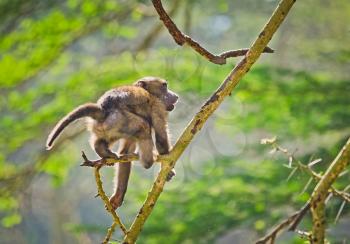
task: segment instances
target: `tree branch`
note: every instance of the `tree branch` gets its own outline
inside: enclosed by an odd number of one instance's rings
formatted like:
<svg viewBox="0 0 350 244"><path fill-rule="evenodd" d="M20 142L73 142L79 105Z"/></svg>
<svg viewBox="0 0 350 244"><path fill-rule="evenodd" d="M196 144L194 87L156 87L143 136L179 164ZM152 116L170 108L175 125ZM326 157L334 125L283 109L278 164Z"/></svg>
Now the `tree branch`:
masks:
<svg viewBox="0 0 350 244"><path fill-rule="evenodd" d="M265 48L275 32L283 21L295 1L296 0L282 0L272 15L270 19L243 59L240 61L230 73L217 90L207 101L201 108L183 132L175 144L169 155L170 162L164 163L163 161L161 169L156 179L148 196L124 239L123 243L135 243L136 240L144 224L151 213L163 189L168 174L175 165L176 162L193 138L201 129L208 118L209 118L222 102L226 96L228 96L237 85L241 78L248 72L251 67L257 60ZM153 0L152 2L156 4L160 2Z"/></svg>
<svg viewBox="0 0 350 244"><path fill-rule="evenodd" d="M325 201L328 195L328 192L331 186L338 177L341 172L350 164L350 137L347 142L329 167L315 188L311 196L311 210L313 222L312 235L312 243L320 244L324 244L325 232L325 211L324 209L325 205Z"/></svg>
<svg viewBox="0 0 350 244"><path fill-rule="evenodd" d="M211 62L215 64L219 64L221 65L226 63L226 58L236 57L245 55L249 49L232 50L224 52L218 55L213 54L206 49L199 43L193 39L189 36L182 33L166 12L162 4L161 0L152 0L152 2L160 18L160 19L168 30L170 34L178 45L183 46L184 44L188 44L191 47L197 52ZM264 47L263 52L268 53L272 53L275 51L268 47Z"/></svg>

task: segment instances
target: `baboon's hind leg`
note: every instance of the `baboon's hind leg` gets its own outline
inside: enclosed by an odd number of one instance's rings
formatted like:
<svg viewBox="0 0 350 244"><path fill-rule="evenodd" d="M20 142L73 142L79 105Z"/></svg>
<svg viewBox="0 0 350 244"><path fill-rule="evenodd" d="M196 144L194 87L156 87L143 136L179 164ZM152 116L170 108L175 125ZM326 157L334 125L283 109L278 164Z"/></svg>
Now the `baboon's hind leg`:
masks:
<svg viewBox="0 0 350 244"><path fill-rule="evenodd" d="M119 163L115 167L115 187L114 192L110 199L110 202L114 209L115 209L121 206L122 204L127 190L129 178L131 170L131 162L126 162L124 163ZM135 143L132 141L124 139L121 139L120 142L118 153L120 155L133 153L135 150Z"/></svg>

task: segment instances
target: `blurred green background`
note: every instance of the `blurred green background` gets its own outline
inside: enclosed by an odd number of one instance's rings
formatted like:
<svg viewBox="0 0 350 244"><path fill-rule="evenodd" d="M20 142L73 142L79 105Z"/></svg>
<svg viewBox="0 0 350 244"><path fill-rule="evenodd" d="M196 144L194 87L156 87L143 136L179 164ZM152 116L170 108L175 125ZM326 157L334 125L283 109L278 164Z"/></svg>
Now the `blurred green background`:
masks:
<svg viewBox="0 0 350 244"><path fill-rule="evenodd" d="M209 63L190 49L177 46L161 25L150 1L120 0L0 0L0 243L99 243L112 221L100 199L93 197L97 193L92 169L78 167L81 161L80 151L84 150L90 158L98 158L90 148L83 121L69 127L53 151L46 152L44 146L48 132L61 117L79 104L96 100L104 91L122 84L129 84L138 78L149 75L164 77L181 98L176 110L170 115L170 129L173 143L199 107L221 82L239 59L230 59L226 65L220 66ZM269 153L270 148L259 143L262 138L276 136L281 144L306 163L312 158L323 158L316 169L323 171L338 152L350 133L350 30L349 26L350 4L348 0L299 0L269 45L276 50L274 54L264 54L235 90L208 122L183 155L176 166L177 176L166 186L137 243L251 243L286 216L302 206L307 199L315 184L303 189L310 177L299 172L288 181L286 179L291 170L284 166L289 160L282 155ZM274 0L219 1L199 0L164 1L166 8L174 13L174 18L179 27L215 53L249 46L268 19L278 2ZM144 200L158 170L156 166L146 171L135 162L124 205L118 211L128 226ZM334 197L327 205L328 237L331 243L350 243L350 207L346 205L339 222L335 224L334 220L342 201ZM106 190L110 195L112 190L113 169L106 168L102 171ZM285 233L276 243L304 243L294 233ZM346 174L335 184L340 190L349 183L350 175ZM310 230L310 218L306 217L299 228ZM122 238L118 230L113 237L116 242Z"/></svg>

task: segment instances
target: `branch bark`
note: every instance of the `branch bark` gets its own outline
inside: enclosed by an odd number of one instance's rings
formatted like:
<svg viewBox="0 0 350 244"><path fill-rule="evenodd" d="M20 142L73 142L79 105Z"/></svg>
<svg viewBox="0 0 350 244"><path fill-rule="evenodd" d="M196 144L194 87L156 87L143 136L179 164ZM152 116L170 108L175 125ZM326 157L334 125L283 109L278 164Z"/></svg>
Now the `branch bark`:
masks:
<svg viewBox="0 0 350 244"><path fill-rule="evenodd" d="M201 129L208 118L209 118L222 102L226 96L228 96L237 85L241 78L248 72L251 67L257 60L278 28L285 18L295 1L296 0L282 0L261 32L245 56L234 68L213 95L205 103L191 121L175 144L169 155L170 162L163 162L161 169L149 193L147 198L144 203L127 234L124 238L123 243L135 243L142 228L153 209L163 189L167 175L175 165L176 162L193 138ZM159 1L153 0L153 3L159 3Z"/></svg>
<svg viewBox="0 0 350 244"><path fill-rule="evenodd" d="M350 164L350 137L347 142L329 167L326 172L322 177L311 196L311 210L313 223L312 234L312 243L319 244L323 244L325 237L325 201L329 193L331 186L338 177L341 172Z"/></svg>

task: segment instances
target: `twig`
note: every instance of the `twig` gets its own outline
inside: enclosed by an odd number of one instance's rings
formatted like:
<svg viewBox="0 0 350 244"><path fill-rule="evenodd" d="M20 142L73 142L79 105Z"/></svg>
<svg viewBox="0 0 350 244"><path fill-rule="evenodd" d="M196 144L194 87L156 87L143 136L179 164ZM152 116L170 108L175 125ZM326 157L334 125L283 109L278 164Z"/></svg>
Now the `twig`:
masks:
<svg viewBox="0 0 350 244"><path fill-rule="evenodd" d="M94 161L89 160L85 154L83 150L82 152L82 156L84 160L84 162L79 166L97 167L108 166L112 166L116 164L117 163L124 163L138 160L138 156L135 154L133 154L123 155L117 158L103 158L96 160L92 160Z"/></svg>
<svg viewBox="0 0 350 244"><path fill-rule="evenodd" d="M215 64L220 64L218 65L226 64L226 59L228 58L242 56L246 54L250 50L248 49L232 50L224 52L218 55L213 54L206 49L199 43L193 39L189 36L182 33L166 12L162 4L161 0L152 0L152 2L160 18L160 19L168 30L170 34L178 45L183 46L184 44L188 44L191 47L197 52L211 62ZM268 53L274 53L274 50L268 47L264 47L263 52Z"/></svg>
<svg viewBox="0 0 350 244"><path fill-rule="evenodd" d="M278 28L285 18L295 1L296 0L282 0L272 15L270 19L243 59L240 61L230 73L217 90L207 101L185 129L179 138L168 156L169 156L170 162L162 162L161 169L144 203L127 234L124 238L123 243L135 243L138 236L142 228L153 209L163 189L167 176L177 161L194 137L201 129L207 120L223 101L225 97L229 95L241 79L249 70L259 57ZM158 1L152 1L157 4Z"/></svg>
<svg viewBox="0 0 350 244"><path fill-rule="evenodd" d="M130 154L122 155L117 158L103 158L96 160L89 160L83 150L82 152L82 156L84 160L84 162L79 166L98 167L109 166L113 166L118 163L126 163L131 161L135 161L139 160L139 156L136 154ZM168 155L158 155L155 161L156 162L167 162L170 160Z"/></svg>
<svg viewBox="0 0 350 244"><path fill-rule="evenodd" d="M95 176L95 180L97 185L99 198L100 197L103 201L108 211L112 216L114 221L110 228L109 228L106 236L103 242L107 244L109 241L109 240L115 229L116 225L118 225L125 235L127 234L127 230L125 226L122 223L118 215L117 215L109 201L109 200L105 193L103 189L102 183L99 171L101 167L100 166L96 166L94 170Z"/></svg>
<svg viewBox="0 0 350 244"><path fill-rule="evenodd" d="M308 211L310 209L310 205L308 201L300 210L299 210L290 216L275 227L273 229L271 232L257 241L256 240L256 244L264 244L269 242L273 244L275 240L279 233L284 229L289 227L289 230L294 231L296 227Z"/></svg>

